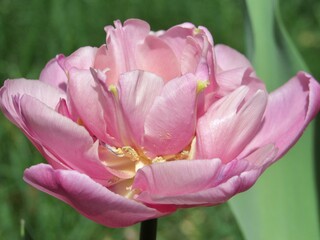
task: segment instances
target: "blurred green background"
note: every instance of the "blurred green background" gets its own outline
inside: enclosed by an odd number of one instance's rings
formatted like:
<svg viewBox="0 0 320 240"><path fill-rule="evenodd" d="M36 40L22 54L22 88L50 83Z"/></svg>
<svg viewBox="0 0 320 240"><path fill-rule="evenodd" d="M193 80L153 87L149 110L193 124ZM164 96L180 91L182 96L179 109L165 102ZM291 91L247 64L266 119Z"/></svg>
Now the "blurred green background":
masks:
<svg viewBox="0 0 320 240"><path fill-rule="evenodd" d="M156 0L67 0L0 0L0 76L1 86L4 79L23 77L33 79L37 79L46 62L59 53L68 55L80 47L85 45L100 46L105 40L104 26L112 24L115 19L140 18L149 22L153 30L166 29L174 25L187 21L192 22L196 25L204 25L210 30L216 43L224 43L245 53L244 2L237 0L201 0L197 1L179 0L174 1ZM99 239L103 240L114 239L137 239L139 232L139 225L121 229L112 229L101 226L83 217L67 205L52 197L34 189L23 182L22 177L24 169L37 163L45 161L35 149L17 129L0 113L0 239L19 239L21 225L21 221L25 222L25 229L32 239ZM243 239L238 226L227 204L225 204L217 207L182 210L170 216L160 219L158 226L158 239L207 239L238 240ZM281 0L281 7L282 16L290 35L316 78L320 80L320 2L316 0Z"/></svg>

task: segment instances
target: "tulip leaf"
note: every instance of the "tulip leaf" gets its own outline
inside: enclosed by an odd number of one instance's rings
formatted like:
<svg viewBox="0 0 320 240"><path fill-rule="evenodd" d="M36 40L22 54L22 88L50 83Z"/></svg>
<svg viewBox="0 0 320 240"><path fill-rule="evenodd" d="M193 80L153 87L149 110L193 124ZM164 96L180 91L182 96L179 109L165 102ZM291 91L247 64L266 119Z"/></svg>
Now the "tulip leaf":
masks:
<svg viewBox="0 0 320 240"><path fill-rule="evenodd" d="M263 174L254 187L245 193L240 194L229 202L243 232L244 236L247 240L281 240L320 239L315 178L313 132L314 127L312 123L292 150ZM281 20L279 6L277 0L264 1L246 0L247 34L247 43L248 55L255 67L259 77L264 80L270 92L292 77L300 70L307 70L306 66L291 41Z"/></svg>

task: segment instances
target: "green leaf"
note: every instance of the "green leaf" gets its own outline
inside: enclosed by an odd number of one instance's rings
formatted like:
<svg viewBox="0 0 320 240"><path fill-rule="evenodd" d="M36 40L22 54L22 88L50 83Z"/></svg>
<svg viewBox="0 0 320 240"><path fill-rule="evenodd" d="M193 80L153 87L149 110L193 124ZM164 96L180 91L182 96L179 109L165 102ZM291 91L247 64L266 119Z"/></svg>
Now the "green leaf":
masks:
<svg viewBox="0 0 320 240"><path fill-rule="evenodd" d="M229 202L233 210L246 239L251 240L283 240L320 239L315 178L313 133L314 126L310 125L294 148L277 163L265 172L253 188L245 193L239 195ZM246 0L247 8L247 43L248 53L257 71L258 76L266 82L269 91L278 87L294 75L299 70L308 70L290 39L281 20L279 8L277 0L264 1Z"/></svg>

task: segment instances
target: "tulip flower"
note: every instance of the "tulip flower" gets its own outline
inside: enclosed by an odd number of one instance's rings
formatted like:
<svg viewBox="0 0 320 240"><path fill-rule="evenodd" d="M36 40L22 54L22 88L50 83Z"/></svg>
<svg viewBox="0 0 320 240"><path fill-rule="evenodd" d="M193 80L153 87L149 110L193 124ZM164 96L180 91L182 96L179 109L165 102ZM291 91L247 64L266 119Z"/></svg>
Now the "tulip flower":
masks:
<svg viewBox="0 0 320 240"><path fill-rule="evenodd" d="M263 82L257 76L250 62L240 53L225 45L214 45L212 36L205 27L195 27L191 22L175 26L166 31L152 32L146 22L131 18L122 24L117 20L114 26L106 26L106 43L99 47L82 47L69 56L58 55L49 62L42 71L38 80L15 79L6 81L0 91L0 107L7 118L20 128L48 162L33 166L25 170L24 180L36 188L62 200L93 221L111 227L125 227L144 220L157 218L173 213L178 209L199 206L212 206L225 202L236 194L249 189L269 166L283 156L298 139L320 109L320 86L310 74L301 71L275 92L268 93Z"/></svg>

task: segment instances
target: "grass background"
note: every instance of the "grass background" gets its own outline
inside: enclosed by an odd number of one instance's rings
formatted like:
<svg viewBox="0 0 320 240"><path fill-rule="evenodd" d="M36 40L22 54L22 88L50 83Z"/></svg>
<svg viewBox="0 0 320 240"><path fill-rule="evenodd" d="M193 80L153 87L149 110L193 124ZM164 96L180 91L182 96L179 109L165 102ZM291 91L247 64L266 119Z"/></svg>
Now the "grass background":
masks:
<svg viewBox="0 0 320 240"><path fill-rule="evenodd" d="M245 53L243 16L244 2L236 0L201 0L197 1L185 0L168 1L162 0L67 0L0 0L0 81L10 78L26 77L32 79L37 79L46 62L59 53L67 55L84 45L99 46L105 41L104 25L110 25L116 19L124 20L132 17L141 18L149 22L153 30L166 29L176 24L187 21L192 22L196 25L205 25L212 33L216 43L225 43ZM24 222L27 233L33 239L99 239L103 240L116 239L138 239L139 225L121 229L111 229L96 224L80 215L67 205L52 197L34 189L23 182L22 177L24 169L37 163L45 161L40 155L19 131L0 114L0 239L19 239L20 234L21 222ZM197 208L179 211L173 215L160 219L158 226L158 239L209 239L242 240L241 232L227 204L216 207L206 208ZM319 58L320 54L320 2L316 0L281 0L281 9L284 22L291 36L315 77L320 80Z"/></svg>

